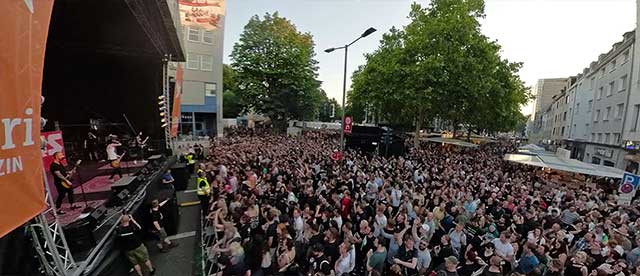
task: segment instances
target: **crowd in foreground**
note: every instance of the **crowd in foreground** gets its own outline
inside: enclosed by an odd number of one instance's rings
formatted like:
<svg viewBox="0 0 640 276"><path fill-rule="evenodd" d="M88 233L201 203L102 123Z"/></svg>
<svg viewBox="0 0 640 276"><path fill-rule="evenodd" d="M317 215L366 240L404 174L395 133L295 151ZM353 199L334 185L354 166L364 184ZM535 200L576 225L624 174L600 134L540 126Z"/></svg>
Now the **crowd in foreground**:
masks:
<svg viewBox="0 0 640 276"><path fill-rule="evenodd" d="M310 132L296 138L239 132L214 142L208 160L200 165L199 176L208 179L210 190L204 216L214 224L217 240L206 245L208 254L219 267L221 275L440 275L444 276L497 275L565 275L569 276L624 275L640 274L640 212L634 207L617 206L614 192L601 185L570 189L563 185L554 185L541 176L541 170L501 160L503 154L515 150L514 145L504 142L491 143L474 148L449 147L438 144L421 144L419 148L409 147L405 156L386 158L352 150L346 152L341 162L330 158L338 143L335 135L322 132Z"/></svg>

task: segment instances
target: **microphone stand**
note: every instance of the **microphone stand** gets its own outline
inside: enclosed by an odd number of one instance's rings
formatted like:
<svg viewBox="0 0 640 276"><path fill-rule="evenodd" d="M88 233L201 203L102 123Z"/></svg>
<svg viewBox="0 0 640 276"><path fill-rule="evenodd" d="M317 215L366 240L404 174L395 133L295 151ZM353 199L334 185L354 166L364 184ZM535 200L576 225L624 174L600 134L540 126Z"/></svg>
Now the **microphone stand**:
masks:
<svg viewBox="0 0 640 276"><path fill-rule="evenodd" d="M83 186L84 186L85 183L84 182L82 179L79 168L79 166L76 171L78 179L80 183L81 191L84 203L85 203L85 207L82 212L83 213L89 213L93 211L95 209L89 206L86 198L86 194Z"/></svg>

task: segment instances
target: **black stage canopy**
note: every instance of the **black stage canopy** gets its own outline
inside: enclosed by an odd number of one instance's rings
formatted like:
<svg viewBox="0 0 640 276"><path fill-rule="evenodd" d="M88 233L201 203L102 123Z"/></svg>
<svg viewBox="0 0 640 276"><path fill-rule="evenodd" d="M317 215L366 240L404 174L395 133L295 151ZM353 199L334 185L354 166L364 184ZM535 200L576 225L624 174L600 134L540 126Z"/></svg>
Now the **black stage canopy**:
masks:
<svg viewBox="0 0 640 276"><path fill-rule="evenodd" d="M54 5L45 57L43 85L43 95L46 99L41 112L48 122L44 130L53 130L58 125L63 132L65 143L83 139L89 129L90 119L99 120L108 126L98 131L99 136L111 133L122 135L134 135L126 123L123 114L129 119L136 131L143 131L153 139L162 140L163 136L157 102L163 88L163 63L169 56L172 61L184 61L184 55L170 10L174 9L177 17L177 7L175 1L157 0L56 0Z"/></svg>

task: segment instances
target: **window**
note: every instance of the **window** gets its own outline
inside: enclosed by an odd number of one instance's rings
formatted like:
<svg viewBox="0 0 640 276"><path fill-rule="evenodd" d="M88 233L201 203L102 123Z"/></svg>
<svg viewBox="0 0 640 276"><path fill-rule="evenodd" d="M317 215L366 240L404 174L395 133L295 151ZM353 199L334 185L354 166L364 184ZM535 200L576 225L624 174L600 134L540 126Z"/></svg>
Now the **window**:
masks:
<svg viewBox="0 0 640 276"><path fill-rule="evenodd" d="M187 53L187 66L186 64L187 69L196 70L200 69L199 68L200 63L200 59L199 55L192 53Z"/></svg>
<svg viewBox="0 0 640 276"><path fill-rule="evenodd" d="M614 132L613 137L612 143L615 144L619 144L620 142L620 133L615 133Z"/></svg>
<svg viewBox="0 0 640 276"><path fill-rule="evenodd" d="M607 107L606 110L605 115L604 113L603 121L608 121L609 117L610 117L611 107Z"/></svg>
<svg viewBox="0 0 640 276"><path fill-rule="evenodd" d="M600 118L600 110L596 110L596 113L594 118L594 122L598 122Z"/></svg>
<svg viewBox="0 0 640 276"><path fill-rule="evenodd" d="M611 63L611 71L614 71L616 67L616 60L614 59Z"/></svg>
<svg viewBox="0 0 640 276"><path fill-rule="evenodd" d="M188 30L188 40L194 42L200 42L200 29L192 27L189 27Z"/></svg>
<svg viewBox="0 0 640 276"><path fill-rule="evenodd" d="M588 106L587 113L590 113L592 109L593 105L593 100L589 100L588 102Z"/></svg>
<svg viewBox="0 0 640 276"><path fill-rule="evenodd" d="M579 111L580 103L576 103L576 107L575 114L579 114Z"/></svg>
<svg viewBox="0 0 640 276"><path fill-rule="evenodd" d="M205 83L205 96L216 96L217 92L217 84L215 83Z"/></svg>
<svg viewBox="0 0 640 276"><path fill-rule="evenodd" d="M623 117L624 107L624 103L622 103L617 105L616 117L617 119L621 119Z"/></svg>
<svg viewBox="0 0 640 276"><path fill-rule="evenodd" d="M634 110L633 125L632 125L630 130L631 132L635 132L637 128L639 116L640 114L640 104L636 104L635 106L634 104Z"/></svg>
<svg viewBox="0 0 640 276"><path fill-rule="evenodd" d="M602 67L600 71L600 77L604 77L605 71L605 67Z"/></svg>
<svg viewBox="0 0 640 276"><path fill-rule="evenodd" d="M627 75L625 75L620 78L619 91L621 92L626 90L627 86Z"/></svg>
<svg viewBox="0 0 640 276"><path fill-rule="evenodd" d="M202 32L202 42L206 44L213 44L213 32L211 31L206 31L206 30Z"/></svg>
<svg viewBox="0 0 640 276"><path fill-rule="evenodd" d="M595 77L592 77L590 80L590 89L593 90L595 86Z"/></svg>
<svg viewBox="0 0 640 276"><path fill-rule="evenodd" d="M629 50L628 50L624 52L622 56L623 63L626 63L629 59Z"/></svg>
<svg viewBox="0 0 640 276"><path fill-rule="evenodd" d="M597 136L597 142L601 142L602 140L602 133L598 133Z"/></svg>
<svg viewBox="0 0 640 276"><path fill-rule="evenodd" d="M212 71L213 69L213 56L209 55L201 55L201 60L200 69L203 71Z"/></svg>
<svg viewBox="0 0 640 276"><path fill-rule="evenodd" d="M563 121L566 121L567 117L567 112L564 112L563 115Z"/></svg>
<svg viewBox="0 0 640 276"><path fill-rule="evenodd" d="M591 142L595 142L595 135L593 132L591 135L591 139L590 140Z"/></svg>
<svg viewBox="0 0 640 276"><path fill-rule="evenodd" d="M604 87L600 87L598 91L597 98L597 100L600 100L602 98L604 90Z"/></svg>
<svg viewBox="0 0 640 276"><path fill-rule="evenodd" d="M603 163L604 166L611 167L615 167L615 163L611 161L607 160L604 160Z"/></svg>
<svg viewBox="0 0 640 276"><path fill-rule="evenodd" d="M564 125L561 129L561 134L559 135L564 136L565 129Z"/></svg>
<svg viewBox="0 0 640 276"><path fill-rule="evenodd" d="M606 133L605 136L605 140L604 142L605 144L609 144L610 142L610 133Z"/></svg>
<svg viewBox="0 0 640 276"><path fill-rule="evenodd" d="M607 92L607 96L611 96L613 92L615 89L615 81L613 81L609 83L609 88Z"/></svg>
<svg viewBox="0 0 640 276"><path fill-rule="evenodd" d="M565 98L565 104L568 104L569 102L569 98L568 94Z"/></svg>

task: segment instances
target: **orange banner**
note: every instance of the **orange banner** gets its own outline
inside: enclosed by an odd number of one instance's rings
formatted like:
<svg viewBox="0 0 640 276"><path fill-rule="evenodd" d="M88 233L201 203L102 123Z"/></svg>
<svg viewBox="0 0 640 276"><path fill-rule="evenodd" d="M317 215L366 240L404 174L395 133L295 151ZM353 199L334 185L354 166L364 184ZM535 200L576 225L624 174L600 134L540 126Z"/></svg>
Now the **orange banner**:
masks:
<svg viewBox="0 0 640 276"><path fill-rule="evenodd" d="M42 77L47 36L53 4L53 0L4 0L0 6L0 65L0 211L0 238L45 210L45 199L42 173L43 167L40 145L40 112Z"/></svg>
<svg viewBox="0 0 640 276"><path fill-rule="evenodd" d="M174 93L173 106L171 116L171 137L177 137L179 124L180 123L181 113L180 105L181 105L182 84L183 80L183 71L182 66L178 63L176 74L176 80L174 89Z"/></svg>

